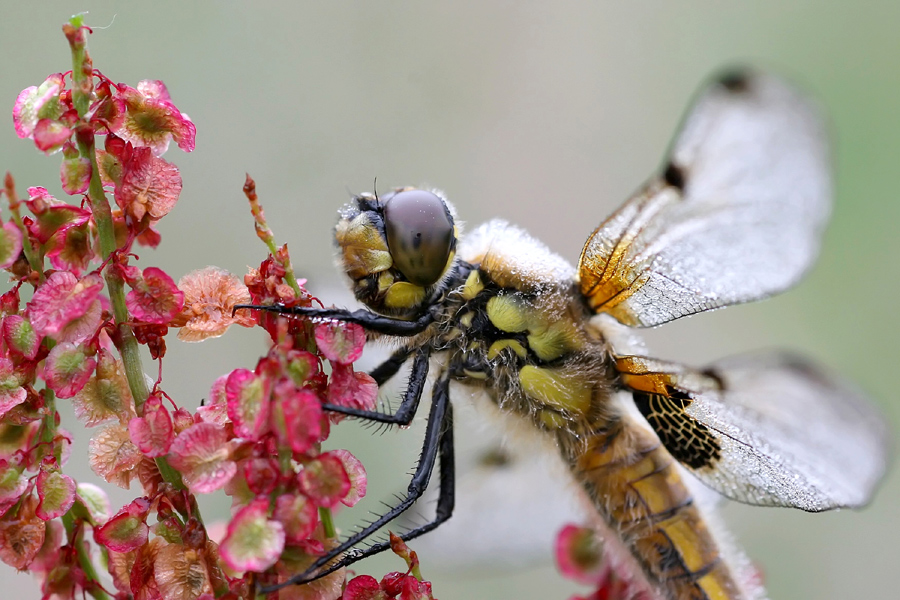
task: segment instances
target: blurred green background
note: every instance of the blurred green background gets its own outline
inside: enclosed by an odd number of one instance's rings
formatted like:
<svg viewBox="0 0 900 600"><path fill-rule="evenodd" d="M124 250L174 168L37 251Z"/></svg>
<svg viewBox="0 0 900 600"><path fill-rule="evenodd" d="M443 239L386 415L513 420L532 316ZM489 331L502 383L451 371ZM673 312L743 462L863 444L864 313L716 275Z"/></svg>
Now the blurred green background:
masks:
<svg viewBox="0 0 900 600"><path fill-rule="evenodd" d="M574 263L588 233L656 168L678 120L699 83L715 69L738 61L774 67L814 90L831 119L836 147L837 203L820 262L805 282L794 291L766 302L686 319L647 333L653 355L701 364L731 353L772 345L803 350L861 383L897 424L898 323L896 294L900 291L898 174L900 170L900 3L664 2L639 3L414 2L148 3L80 2L6 3L0 26L0 101L10 110L19 90L71 65L60 26L73 10L87 10L94 64L116 82L163 79L177 105L191 116L198 129L196 152L186 156L173 146L166 157L180 167L185 185L179 205L159 226L164 242L158 251L139 250L143 266L158 265L175 277L212 263L240 274L264 257L240 190L245 172L253 174L269 219L314 293L329 298L340 281L332 266L331 231L336 209L354 192L411 184L443 188L469 224L500 215L520 224ZM723 512L730 531L763 570L770 596L777 600L897 597L896 570L900 562L900 478L894 469L868 509L815 515L794 511L727 505ZM217 375L254 364L265 345L260 331L233 331L223 338L192 347L172 339L164 370L166 391L186 406L195 408ZM445 573L423 552L423 570L440 598L564 598L579 588L560 579L548 563L511 572L485 565L476 572ZM413 431L375 436L348 424L338 438L365 460L372 480L370 509L398 488L420 442ZM47 158L15 137L9 117L0 131L0 169L14 173L20 189L41 184L59 196L58 157ZM40 597L31 578L1 566L2 598ZM377 575L402 566L394 556L359 568ZM212 502L213 519L227 517L227 501ZM73 461L84 462L86 438L81 432ZM349 510L342 518L349 524L366 514ZM132 496L119 492L112 496L116 508Z"/></svg>

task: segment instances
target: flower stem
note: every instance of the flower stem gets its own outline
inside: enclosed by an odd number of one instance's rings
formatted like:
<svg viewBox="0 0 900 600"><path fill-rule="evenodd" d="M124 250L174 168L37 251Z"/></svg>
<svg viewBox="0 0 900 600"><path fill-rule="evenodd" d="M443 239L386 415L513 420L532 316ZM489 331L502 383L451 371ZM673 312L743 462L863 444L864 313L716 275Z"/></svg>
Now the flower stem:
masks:
<svg viewBox="0 0 900 600"><path fill-rule="evenodd" d="M117 346L120 352L127 380L138 414L142 414L142 407L149 395L137 341L129 324L130 318L126 305L124 280L117 270L108 266L104 274L118 334ZM112 212L103 188L97 161L94 130L90 122L84 122L75 133L80 156L88 160L91 167L91 176L88 191L88 196L97 228L102 259L107 260L117 249ZM82 120L86 121L93 89L93 71L92 62L87 51L86 30L82 25L82 15L76 15L63 28L71 48L73 64L73 104ZM169 465L164 457L155 459L163 479L179 489L185 489L179 473Z"/></svg>
<svg viewBox="0 0 900 600"><path fill-rule="evenodd" d="M85 589L96 600L111 600L109 595L100 587L99 583L100 579L95 569L86 545L83 541L83 530L77 532L74 545L76 549L79 564L88 582L94 582L94 585L87 585ZM71 511L66 513L62 517L62 521L67 533L71 536L75 528Z"/></svg>

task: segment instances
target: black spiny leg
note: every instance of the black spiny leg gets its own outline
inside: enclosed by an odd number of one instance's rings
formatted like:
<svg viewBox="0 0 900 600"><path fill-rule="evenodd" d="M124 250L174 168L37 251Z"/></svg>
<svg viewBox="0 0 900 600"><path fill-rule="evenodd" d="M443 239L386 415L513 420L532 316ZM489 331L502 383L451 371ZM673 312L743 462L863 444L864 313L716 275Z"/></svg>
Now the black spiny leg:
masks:
<svg viewBox="0 0 900 600"><path fill-rule="evenodd" d="M394 352L389 358L372 370L369 374L375 381L379 387L395 375L406 361L412 352L412 348L404 347Z"/></svg>
<svg viewBox="0 0 900 600"><path fill-rule="evenodd" d="M406 541L433 529L450 517L454 503L454 489L455 478L452 433L452 410L449 400L449 379L444 375L435 383L431 408L426 429L422 452L405 497L399 504L317 560L305 571L282 583L260 589L261 593L267 594L292 584L306 583L333 571L388 548L390 544L380 543L366 549L348 551L411 507L422 495L427 487L439 452L441 456L441 495L435 520L423 526L416 528L401 536ZM345 556L322 572L315 572L345 552Z"/></svg>
<svg viewBox="0 0 900 600"><path fill-rule="evenodd" d="M241 304L234 306L233 311L248 309L262 310L286 315L301 316L312 318L337 320L357 324L372 332L388 335L408 337L421 333L433 322L434 318L430 311L426 311L414 321L410 321L379 315L370 311L361 309L353 311L332 308L320 309L309 307L287 307L280 305L257 305Z"/></svg>
<svg viewBox="0 0 900 600"><path fill-rule="evenodd" d="M404 397L394 414L388 414L372 411L324 403L321 407L325 410L371 421L395 425L405 426L410 424L415 415L426 383L431 349L427 346L422 346L416 352L411 371L409 383L404 393ZM388 361L395 359L396 354ZM376 371L385 365L383 364Z"/></svg>

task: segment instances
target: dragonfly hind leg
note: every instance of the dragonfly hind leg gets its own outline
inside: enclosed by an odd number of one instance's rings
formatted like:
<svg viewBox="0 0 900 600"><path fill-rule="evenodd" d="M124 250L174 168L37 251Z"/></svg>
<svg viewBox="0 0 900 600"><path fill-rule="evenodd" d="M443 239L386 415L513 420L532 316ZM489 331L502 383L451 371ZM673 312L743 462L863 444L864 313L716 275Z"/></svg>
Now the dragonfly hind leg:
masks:
<svg viewBox="0 0 900 600"><path fill-rule="evenodd" d="M437 459L440 458L440 492L435 517L429 522L400 535L403 540L410 540L431 531L450 518L455 502L455 465L454 458L452 408L449 399L449 379L444 375L435 383L432 396L432 401L421 454L406 494L397 505L318 559L305 571L282 583L260 589L262 593L266 594L290 585L306 583L372 555L382 552L390 547L389 542L378 542L367 548L357 549L352 548L366 539L410 508L423 494L427 487Z"/></svg>

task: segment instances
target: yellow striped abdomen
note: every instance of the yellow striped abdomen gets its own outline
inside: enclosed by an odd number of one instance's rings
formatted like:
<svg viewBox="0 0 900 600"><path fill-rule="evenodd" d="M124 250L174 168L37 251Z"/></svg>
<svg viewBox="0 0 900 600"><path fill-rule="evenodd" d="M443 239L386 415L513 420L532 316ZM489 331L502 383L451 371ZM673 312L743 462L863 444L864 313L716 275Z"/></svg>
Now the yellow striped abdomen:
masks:
<svg viewBox="0 0 900 600"><path fill-rule="evenodd" d="M625 419L614 423L606 430L590 435L587 442L569 456L570 466L603 518L612 530L618 532L625 546L640 566L650 585L657 589L666 600L738 600L744 597L698 509L673 460L654 435Z"/></svg>

